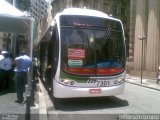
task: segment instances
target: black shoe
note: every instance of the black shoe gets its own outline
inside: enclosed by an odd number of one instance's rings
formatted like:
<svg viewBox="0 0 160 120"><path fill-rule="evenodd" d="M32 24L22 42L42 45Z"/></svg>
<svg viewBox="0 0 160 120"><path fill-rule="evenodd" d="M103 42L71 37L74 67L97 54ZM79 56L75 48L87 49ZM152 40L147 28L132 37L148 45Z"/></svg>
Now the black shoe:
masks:
<svg viewBox="0 0 160 120"><path fill-rule="evenodd" d="M15 103L20 103L20 104L24 101L22 100L15 100Z"/></svg>

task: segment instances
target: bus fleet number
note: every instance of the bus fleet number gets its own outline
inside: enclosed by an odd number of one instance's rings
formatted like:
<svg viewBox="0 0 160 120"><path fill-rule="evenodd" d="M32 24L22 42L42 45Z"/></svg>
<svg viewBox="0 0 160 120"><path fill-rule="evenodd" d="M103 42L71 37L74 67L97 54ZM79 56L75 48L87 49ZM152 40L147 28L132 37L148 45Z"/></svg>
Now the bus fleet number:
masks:
<svg viewBox="0 0 160 120"><path fill-rule="evenodd" d="M106 81L95 81L97 82L97 86L102 87L109 86L110 85L110 81L104 80Z"/></svg>

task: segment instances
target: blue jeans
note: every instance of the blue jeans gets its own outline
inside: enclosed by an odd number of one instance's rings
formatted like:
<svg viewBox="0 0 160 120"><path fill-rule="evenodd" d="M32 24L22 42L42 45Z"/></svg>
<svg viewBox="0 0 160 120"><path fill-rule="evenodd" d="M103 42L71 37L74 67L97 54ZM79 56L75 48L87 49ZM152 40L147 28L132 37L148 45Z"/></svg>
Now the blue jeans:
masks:
<svg viewBox="0 0 160 120"><path fill-rule="evenodd" d="M25 72L15 72L15 77L14 78L15 82L15 86L17 95L17 100L22 101L24 100L23 93L25 90L25 86L27 79L27 73Z"/></svg>

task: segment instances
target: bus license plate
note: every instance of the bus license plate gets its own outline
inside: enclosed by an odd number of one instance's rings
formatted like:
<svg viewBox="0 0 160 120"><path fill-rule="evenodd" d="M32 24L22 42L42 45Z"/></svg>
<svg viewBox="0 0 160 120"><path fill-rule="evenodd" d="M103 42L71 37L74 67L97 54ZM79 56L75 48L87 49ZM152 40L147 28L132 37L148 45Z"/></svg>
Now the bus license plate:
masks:
<svg viewBox="0 0 160 120"><path fill-rule="evenodd" d="M97 80L96 82L98 87L103 87L110 86L110 81L106 80Z"/></svg>
<svg viewBox="0 0 160 120"><path fill-rule="evenodd" d="M95 94L100 93L103 91L99 88L91 88L93 89L89 89L89 93L91 94Z"/></svg>

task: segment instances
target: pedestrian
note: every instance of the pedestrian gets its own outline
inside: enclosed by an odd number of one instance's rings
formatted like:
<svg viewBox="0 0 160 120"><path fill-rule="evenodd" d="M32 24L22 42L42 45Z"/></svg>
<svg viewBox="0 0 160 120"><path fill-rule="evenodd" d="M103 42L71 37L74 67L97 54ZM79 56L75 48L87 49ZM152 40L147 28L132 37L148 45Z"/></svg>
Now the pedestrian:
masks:
<svg viewBox="0 0 160 120"><path fill-rule="evenodd" d="M4 87L3 74L4 74L3 67L3 62L4 56L2 55L2 51L0 49L0 90Z"/></svg>
<svg viewBox="0 0 160 120"><path fill-rule="evenodd" d="M11 82L12 78L12 62L13 64L11 57L10 57L8 52L7 51L3 51L2 54L4 57L3 61L2 65L3 63L3 68L2 68L4 72L3 78L4 80L4 88L8 88L11 86L9 86L12 81Z"/></svg>
<svg viewBox="0 0 160 120"><path fill-rule="evenodd" d="M27 82L27 76L28 68L31 67L32 63L32 61L30 57L28 56L27 55L27 54L23 52L20 56L15 58L15 70L14 68L15 75L14 80L15 78L15 85L17 96L17 100L14 101L17 103L22 103L24 99L23 94L23 93L25 90L25 85Z"/></svg>

